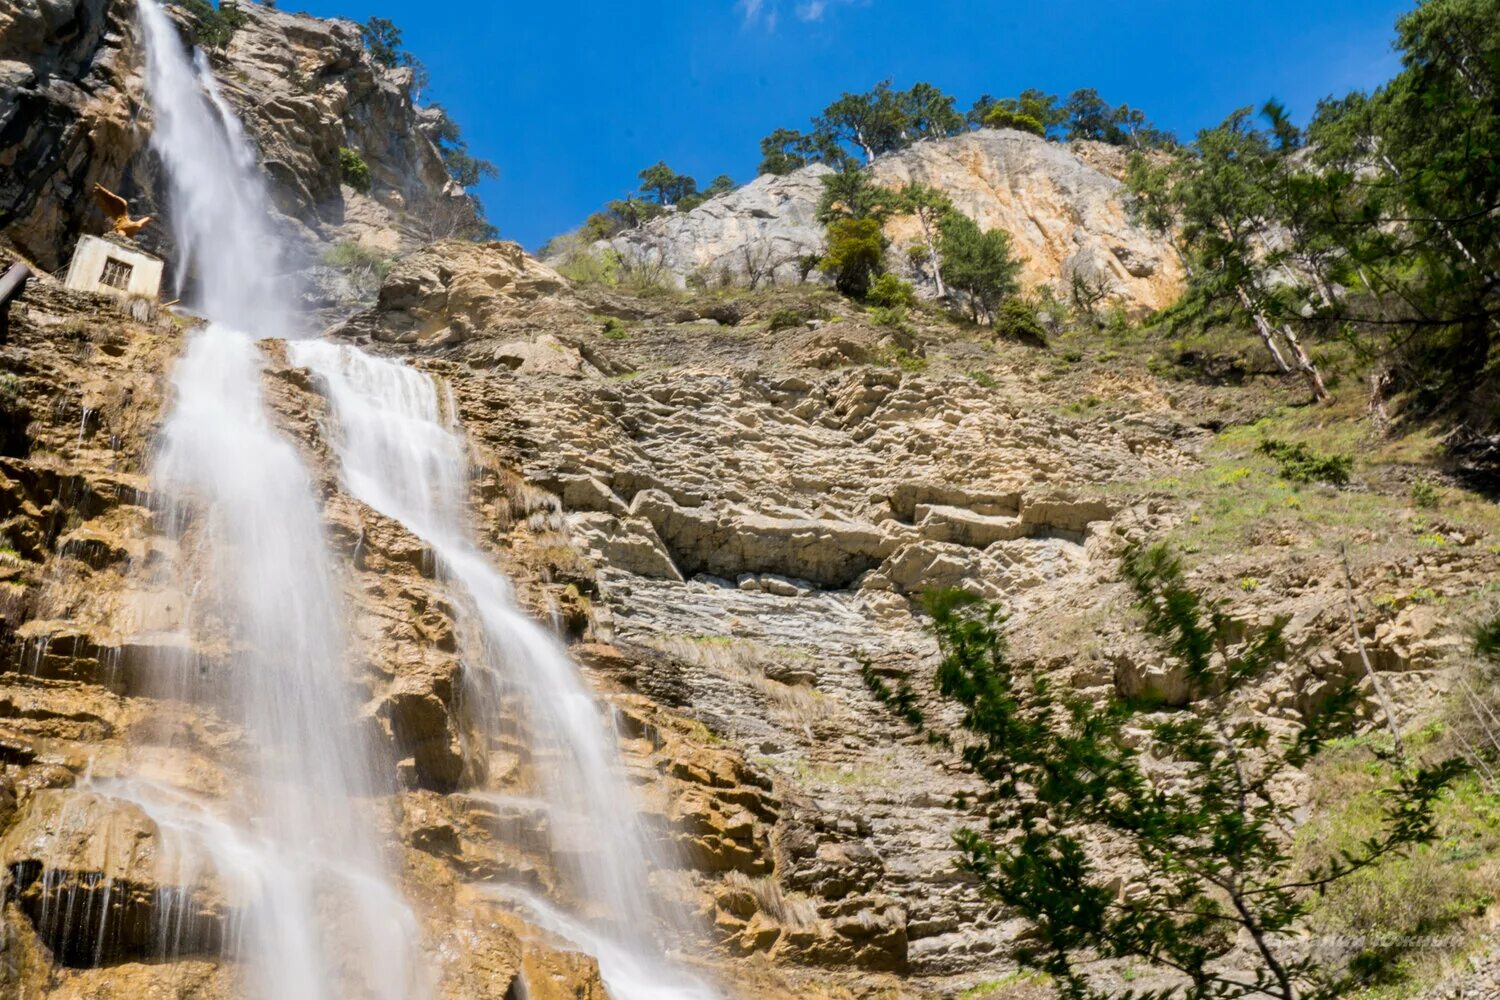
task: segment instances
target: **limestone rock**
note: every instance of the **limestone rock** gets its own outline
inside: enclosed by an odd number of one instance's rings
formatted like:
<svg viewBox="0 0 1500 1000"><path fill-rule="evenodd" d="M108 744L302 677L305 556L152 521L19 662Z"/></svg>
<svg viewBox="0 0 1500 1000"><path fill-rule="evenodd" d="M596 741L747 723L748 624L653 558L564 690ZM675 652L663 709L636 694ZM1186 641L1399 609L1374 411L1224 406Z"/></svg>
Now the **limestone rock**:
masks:
<svg viewBox="0 0 1500 1000"><path fill-rule="evenodd" d="M1066 298L1074 273L1103 286L1114 300L1136 310L1158 309L1172 303L1181 288L1183 272L1169 243L1131 223L1125 210L1117 161L1094 144L1064 145L1012 130L983 129L946 139L921 142L877 160L870 169L876 183L896 189L917 182L938 188L984 229L1000 228L1008 232L1023 263L1022 279L1031 286L1049 286ZM664 269L681 287L691 278L712 286L727 279L736 283L792 284L800 279L797 260L824 249L823 231L815 216L828 167L817 163L784 177L763 176L735 191L712 199L689 212L672 214L615 236L607 245L629 259ZM891 265L912 279L921 294L932 294L931 280L913 271L903 250L921 239L914 219L895 217L885 229L892 242Z"/></svg>
<svg viewBox="0 0 1500 1000"><path fill-rule="evenodd" d="M765 284L789 284L798 279L798 258L823 250L823 228L815 216L823 188L821 177L833 171L820 163L783 177L765 175L725 195L715 197L689 212L676 213L616 236L608 245L628 258L662 266L681 286L691 277L716 285L727 278L736 283L748 283L752 276Z"/></svg>
<svg viewBox="0 0 1500 1000"><path fill-rule="evenodd" d="M380 289L378 308L350 323L350 332L370 332L376 339L393 343L439 346L461 343L479 337L492 337L503 330L520 330L535 316L568 309L565 279L527 254L515 243L446 241L404 258L395 266ZM541 343L522 342L496 348L493 361L509 369L531 366L527 370L577 372L581 360L553 338Z"/></svg>
<svg viewBox="0 0 1500 1000"><path fill-rule="evenodd" d="M946 192L958 210L974 219L982 229L1000 228L1011 235L1015 251L1024 261L1022 277L1030 285L1052 285L1065 300L1073 273L1104 284L1114 298L1135 309L1160 309L1175 300L1181 285L1181 268L1168 242L1134 225L1126 214L1120 182L1095 168L1067 146L1013 130L982 129L937 142L921 142L876 163L872 171L877 182L897 188L916 181ZM886 230L898 247L913 243L920 237L912 220L896 218Z"/></svg>

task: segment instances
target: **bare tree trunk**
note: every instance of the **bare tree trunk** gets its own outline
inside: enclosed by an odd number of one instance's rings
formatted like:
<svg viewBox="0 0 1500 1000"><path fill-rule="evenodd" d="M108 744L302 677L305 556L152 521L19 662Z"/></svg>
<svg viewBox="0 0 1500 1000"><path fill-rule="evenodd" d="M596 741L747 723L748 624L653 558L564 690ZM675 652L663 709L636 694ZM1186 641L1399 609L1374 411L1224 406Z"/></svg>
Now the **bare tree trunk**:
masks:
<svg viewBox="0 0 1500 1000"><path fill-rule="evenodd" d="M1289 324L1282 324L1281 331L1286 340L1291 347L1299 369L1304 373L1317 400L1326 403L1331 397L1317 368Z"/></svg>
<svg viewBox="0 0 1500 1000"><path fill-rule="evenodd" d="M1385 405L1385 390L1390 381L1389 371L1381 370L1369 375L1370 397L1367 407L1367 412L1378 433L1383 436L1388 433L1391 421Z"/></svg>
<svg viewBox="0 0 1500 1000"><path fill-rule="evenodd" d="M932 231L931 223L920 211L917 216L921 224L925 242L928 250L929 260L933 269L933 276L937 293L939 300L945 300L947 296L945 285L941 275L941 259L935 238Z"/></svg>
<svg viewBox="0 0 1500 1000"><path fill-rule="evenodd" d="M1279 370L1284 373L1291 370L1280 350L1276 345L1274 332L1262 313L1252 303L1248 295L1242 287L1237 287L1236 292L1243 306L1251 315L1257 329L1273 358Z"/></svg>
<svg viewBox="0 0 1500 1000"><path fill-rule="evenodd" d="M1352 573L1348 559L1346 546L1340 545L1340 552L1345 583L1346 605L1351 628L1364 669L1380 702L1393 738L1395 752L1399 761L1405 762L1405 752L1392 705L1382 682L1371 664L1359 630L1354 595Z"/></svg>

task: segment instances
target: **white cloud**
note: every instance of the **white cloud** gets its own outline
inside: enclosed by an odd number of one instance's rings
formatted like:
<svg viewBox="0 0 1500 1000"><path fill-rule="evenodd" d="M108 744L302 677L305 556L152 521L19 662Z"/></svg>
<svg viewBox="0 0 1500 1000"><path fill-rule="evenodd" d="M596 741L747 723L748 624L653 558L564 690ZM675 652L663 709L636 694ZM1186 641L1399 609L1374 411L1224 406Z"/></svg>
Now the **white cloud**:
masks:
<svg viewBox="0 0 1500 1000"><path fill-rule="evenodd" d="M768 31L774 31L778 22L782 0L736 0L736 6L741 11L745 24L764 27ZM801 21L811 23L821 22L832 8L843 6L866 6L871 0L801 0L794 7L796 17Z"/></svg>

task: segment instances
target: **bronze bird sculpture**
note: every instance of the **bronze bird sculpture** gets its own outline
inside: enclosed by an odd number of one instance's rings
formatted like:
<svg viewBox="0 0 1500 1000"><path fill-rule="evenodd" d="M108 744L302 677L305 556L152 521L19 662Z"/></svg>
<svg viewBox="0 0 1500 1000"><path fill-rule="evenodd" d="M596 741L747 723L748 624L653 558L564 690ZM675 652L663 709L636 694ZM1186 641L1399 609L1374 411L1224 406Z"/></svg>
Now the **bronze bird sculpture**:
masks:
<svg viewBox="0 0 1500 1000"><path fill-rule="evenodd" d="M99 184L95 184L93 191L96 201L112 223L114 233L127 238L132 238L153 220L153 216L148 216L137 219L130 218L128 202L120 196L110 191Z"/></svg>

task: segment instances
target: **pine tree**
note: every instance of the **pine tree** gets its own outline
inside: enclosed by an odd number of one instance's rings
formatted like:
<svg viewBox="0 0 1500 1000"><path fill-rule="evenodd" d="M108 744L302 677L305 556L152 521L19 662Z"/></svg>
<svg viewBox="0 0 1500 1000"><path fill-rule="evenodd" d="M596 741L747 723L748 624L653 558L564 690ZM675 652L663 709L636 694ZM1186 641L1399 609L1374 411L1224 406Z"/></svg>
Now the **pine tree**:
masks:
<svg viewBox="0 0 1500 1000"><path fill-rule="evenodd" d="M1130 996L1195 1000L1269 997L1284 1000L1335 1000L1360 982L1360 969L1331 967L1298 945L1296 933L1320 889L1435 837L1434 808L1443 791L1467 769L1457 758L1426 766L1405 762L1385 794L1385 829L1358 849L1324 865L1304 868L1293 854L1288 831L1296 828L1298 804L1285 782L1351 724L1356 691L1346 686L1312 709L1288 732L1275 734L1246 707L1240 694L1286 658L1280 622L1234 644L1225 608L1188 587L1179 561L1160 546L1127 552L1123 573L1134 589L1144 631L1161 642L1183 671L1194 700L1187 708L1169 712L1114 696L1099 704L1054 681L1043 671L1010 663L999 609L964 591L937 591L924 600L942 656L937 673L938 690L964 707L963 733L934 734L961 749L963 759L989 786L990 828L958 836L965 867L1008 912L1029 924L1018 954L1023 963L1049 973L1060 996L1080 1000L1120 996L1092 980L1086 967L1094 959L1141 961L1177 976L1175 989ZM1241 939L1249 942L1252 968L1240 971L1224 963ZM908 683L870 685L892 703ZM1101 843L1109 844L1110 868L1101 867ZM925 723L919 711L906 714L919 728Z"/></svg>

